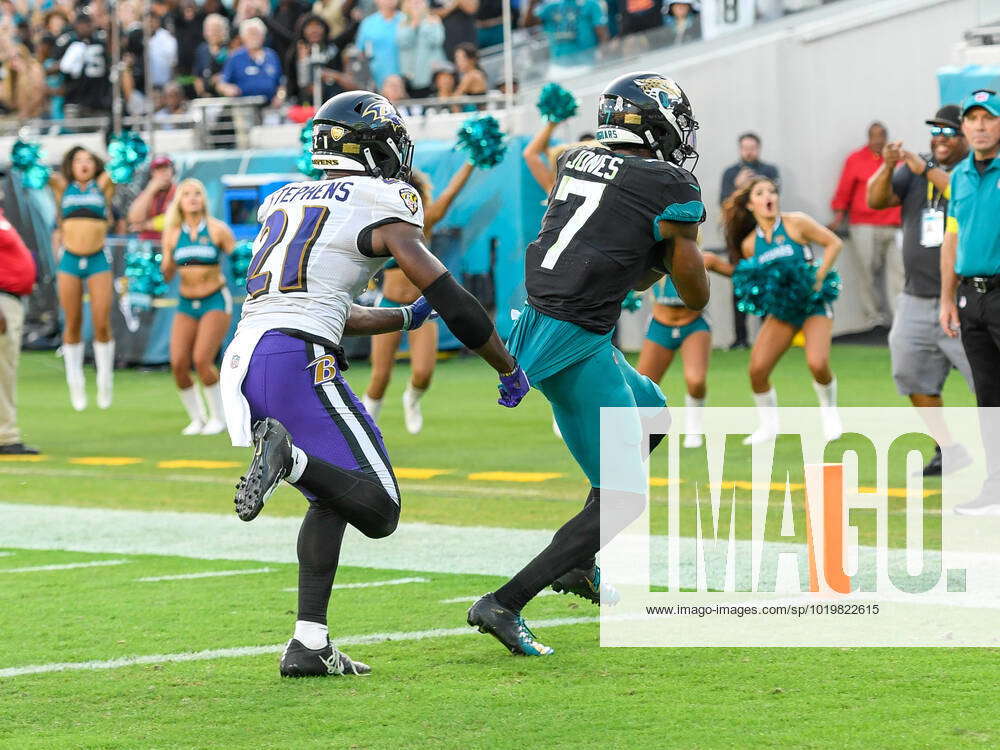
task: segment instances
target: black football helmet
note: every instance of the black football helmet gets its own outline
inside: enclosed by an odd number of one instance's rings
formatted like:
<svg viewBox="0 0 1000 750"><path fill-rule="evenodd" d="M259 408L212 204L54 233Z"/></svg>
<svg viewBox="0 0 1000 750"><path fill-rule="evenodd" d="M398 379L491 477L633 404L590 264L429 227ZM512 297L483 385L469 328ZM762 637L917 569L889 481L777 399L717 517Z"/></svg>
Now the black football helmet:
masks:
<svg viewBox="0 0 1000 750"><path fill-rule="evenodd" d="M401 116L392 103L382 96L368 91L351 91L339 94L327 100L314 115L312 135L312 167L325 171L347 171L364 173L372 176L406 180L409 174L413 153L413 145Z"/></svg>
<svg viewBox="0 0 1000 750"><path fill-rule="evenodd" d="M610 147L625 145L641 146L650 149L658 159L670 162L692 171L699 157L695 149L695 132L699 127L685 93L671 78L653 72L636 72L619 77L610 83L602 94L598 107L598 121L597 140Z"/></svg>

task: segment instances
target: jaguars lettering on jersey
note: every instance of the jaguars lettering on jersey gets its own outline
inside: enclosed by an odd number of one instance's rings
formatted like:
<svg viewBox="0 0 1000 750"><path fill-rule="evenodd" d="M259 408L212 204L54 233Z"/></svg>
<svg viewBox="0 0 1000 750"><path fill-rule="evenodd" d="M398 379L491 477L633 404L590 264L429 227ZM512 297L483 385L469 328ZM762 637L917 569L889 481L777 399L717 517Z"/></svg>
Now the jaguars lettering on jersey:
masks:
<svg viewBox="0 0 1000 750"><path fill-rule="evenodd" d="M336 343L340 341L353 299L365 289L371 277L385 262L387 256L377 257L372 250L371 236L376 227L395 222L404 222L423 228L423 210L418 193L404 182L359 175L315 182L290 183L271 194L258 210L258 218L262 226L254 242L254 254L247 273L247 300L244 304L240 326L296 329Z"/></svg>
<svg viewBox="0 0 1000 750"><path fill-rule="evenodd" d="M539 236L526 250L526 287L529 303L540 312L602 334L611 330L618 320L622 299L647 270L655 247L661 258L667 249L659 232L659 220L700 223L706 218L697 179L684 169L664 161L616 153L600 147L580 147L568 151L559 159L557 174Z"/></svg>

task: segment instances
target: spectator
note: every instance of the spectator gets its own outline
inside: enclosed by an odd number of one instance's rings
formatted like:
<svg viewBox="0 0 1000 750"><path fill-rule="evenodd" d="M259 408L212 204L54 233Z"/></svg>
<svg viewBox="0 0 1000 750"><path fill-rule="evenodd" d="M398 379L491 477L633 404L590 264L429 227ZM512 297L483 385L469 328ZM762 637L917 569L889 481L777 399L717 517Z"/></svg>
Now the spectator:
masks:
<svg viewBox="0 0 1000 750"><path fill-rule="evenodd" d="M214 13L206 16L203 25L203 33L205 41L200 44L195 53L194 64L194 87L198 97L213 97L219 95L217 89L229 52L228 42L229 26L227 19L222 15Z"/></svg>
<svg viewBox="0 0 1000 750"><path fill-rule="evenodd" d="M1000 254L1000 133L1000 95L990 90L977 90L962 103L962 130L972 153L952 170L949 186L950 200L945 235L941 250L941 292L940 325L949 337L960 337L973 374L988 474L980 494L972 500L953 508L960 515L1000 516L1000 432L996 407L1000 407Z"/></svg>
<svg viewBox="0 0 1000 750"><path fill-rule="evenodd" d="M454 95L458 97L463 96L477 96L486 95L488 88L488 82L485 74L479 66L478 50L470 44L463 44L456 47L455 60L458 76L458 80ZM467 111L476 107L465 107Z"/></svg>
<svg viewBox="0 0 1000 750"><path fill-rule="evenodd" d="M537 6L533 0L526 13L526 25L540 22L549 40L553 71L559 73L561 68L592 65L596 60L596 54L599 43L608 39L606 6L602 0L546 0Z"/></svg>
<svg viewBox="0 0 1000 750"><path fill-rule="evenodd" d="M828 227L835 232L843 232L845 217L849 224L849 244L862 271L862 277L857 287L861 312L869 327L888 323L896 297L903 286L903 273L901 251L896 242L896 233L900 223L900 208L870 209L867 202L867 182L883 163L882 152L888 137L886 126L879 122L873 122L868 129L868 143L847 156L831 206L835 213ZM885 304L880 304L876 283L879 272L885 269Z"/></svg>
<svg viewBox="0 0 1000 750"><path fill-rule="evenodd" d="M344 70L343 56L351 31L344 32L338 39L328 41L329 28L323 18L314 14L307 14L300 19L296 43L289 51L285 66L286 76L286 91L288 98L302 104L312 104L314 97L314 83L317 73L321 81L321 102L346 90L355 88L353 77Z"/></svg>
<svg viewBox="0 0 1000 750"><path fill-rule="evenodd" d="M204 40L203 31L206 13L199 8L195 0L181 0L177 9L170 15L178 48L177 55L177 74L185 79L195 75L195 56L198 48Z"/></svg>
<svg viewBox="0 0 1000 750"><path fill-rule="evenodd" d="M625 0L625 6L621 16L621 32L622 36L643 32L656 28L662 27L664 23L662 0Z"/></svg>
<svg viewBox="0 0 1000 750"><path fill-rule="evenodd" d="M173 162L168 156L161 155L154 158L150 164L148 183L130 205L127 216L130 231L139 232L139 238L144 240L161 241L165 212L173 197L176 188L175 179L175 170Z"/></svg>
<svg viewBox="0 0 1000 750"><path fill-rule="evenodd" d="M7 111L21 120L32 119L41 116L46 106L46 95L45 74L42 66L32 55L29 49L24 44L4 42L2 54L5 59L0 72L0 103Z"/></svg>
<svg viewBox="0 0 1000 750"><path fill-rule="evenodd" d="M184 114L188 111L187 102L183 88L178 82L172 81L165 86L162 93L162 106L154 113L154 118L159 124L161 130L172 130L175 126L172 121L173 117Z"/></svg>
<svg viewBox="0 0 1000 750"><path fill-rule="evenodd" d="M458 45L464 43L477 44L476 15L479 8L479 0L431 0L432 12L442 20L445 34L444 43L444 54L450 60L454 61L454 52Z"/></svg>
<svg viewBox="0 0 1000 750"><path fill-rule="evenodd" d="M64 100L62 94L62 75L59 69L59 60L56 54L56 37L50 33L44 33L41 38L38 48L37 58L41 64L45 75L44 82L44 93L48 101L48 107L47 116L51 119L60 121L63 117L63 110Z"/></svg>
<svg viewBox="0 0 1000 750"><path fill-rule="evenodd" d="M958 106L948 105L938 110L934 119L926 121L931 127L931 154L920 155L905 151L899 142L887 144L883 151L883 163L868 183L867 198L870 207L878 209L901 205L903 232L902 253L905 283L899 298L889 337L893 377L898 390L919 409L937 443L935 455L923 470L923 476L939 476L945 463L951 472L971 463L971 458L962 446L954 441L937 408L943 406L942 389L952 367L958 369L972 390L974 386L970 367L960 341L945 334L939 326L939 303L941 290L940 251L948 205L949 171L966 156L968 148L961 131L961 112Z"/></svg>
<svg viewBox="0 0 1000 750"><path fill-rule="evenodd" d="M692 9L692 2L670 2L665 23L669 31L666 43L671 45L687 43L693 41L699 40L702 36L700 20L700 14Z"/></svg>
<svg viewBox="0 0 1000 750"><path fill-rule="evenodd" d="M376 0L377 12L367 17L361 22L355 44L363 52L370 62L371 71L376 87L381 88L382 83L387 76L400 73L399 52L397 37L398 28L404 16L398 10L397 0Z"/></svg>
<svg viewBox="0 0 1000 750"><path fill-rule="evenodd" d="M736 190L745 186L756 177L767 177L776 185L780 186L779 170L776 166L760 161L760 138L756 133L746 132L738 137L739 161L726 169L723 174L720 192L720 206ZM737 308L737 301L734 295L732 302L734 318L735 338L731 348L747 348L749 344L746 314Z"/></svg>
<svg viewBox="0 0 1000 750"><path fill-rule="evenodd" d="M298 27L299 19L309 11L308 5L299 0L279 0L272 13L269 8L259 16L266 26L268 33L268 46L275 50L280 60L285 60L296 37L295 31Z"/></svg>
<svg viewBox="0 0 1000 750"><path fill-rule="evenodd" d="M349 9L352 4L351 0L317 0L312 7L312 13L322 18L327 24L330 37L336 37L343 33L352 24L348 16Z"/></svg>
<svg viewBox="0 0 1000 750"><path fill-rule="evenodd" d="M400 69L411 97L416 98L425 98L432 94L432 73L433 65L444 60L443 44L445 35L443 24L437 16L430 14L427 0L404 0L404 19L397 28L397 43L399 47Z"/></svg>
<svg viewBox="0 0 1000 750"><path fill-rule="evenodd" d="M455 70L454 66L447 62L437 64L433 69L432 85L434 89L434 95L438 98L448 98L453 96L457 85Z"/></svg>
<svg viewBox="0 0 1000 750"><path fill-rule="evenodd" d="M282 69L279 58L274 50L263 45L266 32L265 23L255 17L242 22L239 27L240 35L243 45L227 59L223 69L222 78L216 87L220 94L228 97L251 96L262 96L276 106L283 98L283 93L281 89Z"/></svg>
<svg viewBox="0 0 1000 750"><path fill-rule="evenodd" d="M503 44L503 0L479 0L476 15L476 26L477 30L476 45L479 49L483 49Z"/></svg>
<svg viewBox="0 0 1000 750"><path fill-rule="evenodd" d="M418 105L401 106L401 102L405 101L411 97L406 88L404 80L400 75L390 75L384 81L380 93L388 100L395 105L400 114L404 117L411 117L423 114L423 108Z"/></svg>
<svg viewBox="0 0 1000 750"><path fill-rule="evenodd" d="M173 80L174 71L178 58L178 42L169 31L163 27L162 19L152 12L146 16L149 29L149 38L148 45L150 82L154 88L161 89Z"/></svg>
<svg viewBox="0 0 1000 750"><path fill-rule="evenodd" d="M0 212L0 455L36 455L39 451L23 444L16 420L16 394L17 370L21 346L24 311L22 299L32 291L36 277L36 267L32 255L14 228Z"/></svg>
<svg viewBox="0 0 1000 750"><path fill-rule="evenodd" d="M109 74L109 61L106 32L96 28L88 10L85 6L78 11L73 22L73 31L61 39L60 71L65 75L65 105L78 116L104 115L111 110L111 84Z"/></svg>

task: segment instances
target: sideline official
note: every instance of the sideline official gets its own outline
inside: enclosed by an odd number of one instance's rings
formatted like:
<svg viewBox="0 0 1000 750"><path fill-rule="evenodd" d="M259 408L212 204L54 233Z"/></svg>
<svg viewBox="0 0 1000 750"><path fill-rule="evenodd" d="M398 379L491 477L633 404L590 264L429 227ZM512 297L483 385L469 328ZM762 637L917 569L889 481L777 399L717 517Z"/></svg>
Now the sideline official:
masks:
<svg viewBox="0 0 1000 750"><path fill-rule="evenodd" d="M22 442L16 419L16 393L17 369L20 353L24 310L22 298L31 292L36 279L36 268L33 257L14 228L0 211L0 455L23 454L37 454L38 450L25 446Z"/></svg>
<svg viewBox="0 0 1000 750"><path fill-rule="evenodd" d="M978 407L1000 407L1000 157L1000 97L995 91L979 90L966 99L962 106L962 129L972 153L954 168L951 175L949 213L941 255L941 302L940 323L946 334L953 337L959 333L973 373ZM972 515L1000 515L1000 425L992 415L1000 409L981 414L981 428L987 456L988 477L978 497L955 508L956 513Z"/></svg>

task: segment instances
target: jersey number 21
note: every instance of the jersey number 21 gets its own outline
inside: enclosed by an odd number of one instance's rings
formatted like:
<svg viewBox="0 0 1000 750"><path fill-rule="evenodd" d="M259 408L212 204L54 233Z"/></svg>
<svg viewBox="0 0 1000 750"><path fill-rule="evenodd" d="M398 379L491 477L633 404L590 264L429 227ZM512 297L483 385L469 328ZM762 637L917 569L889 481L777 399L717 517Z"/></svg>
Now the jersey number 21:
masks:
<svg viewBox="0 0 1000 750"><path fill-rule="evenodd" d="M286 239L289 222L288 214L285 209L277 209L268 215L258 237L261 243L248 268L246 284L247 296L252 299L269 292L272 281L272 271L263 268L276 265L268 262L272 255L282 258L279 265L281 271L278 291L282 293L307 291L306 272L311 251L321 234L330 212L326 206L304 205L301 211L301 217L297 229Z"/></svg>

